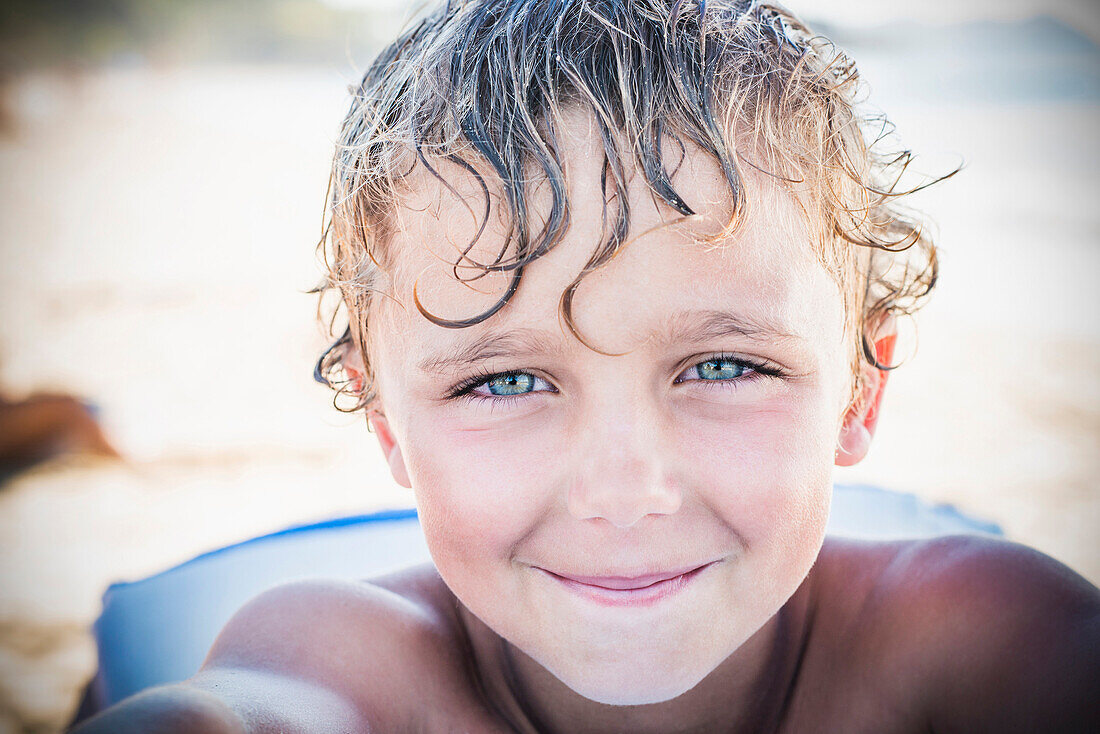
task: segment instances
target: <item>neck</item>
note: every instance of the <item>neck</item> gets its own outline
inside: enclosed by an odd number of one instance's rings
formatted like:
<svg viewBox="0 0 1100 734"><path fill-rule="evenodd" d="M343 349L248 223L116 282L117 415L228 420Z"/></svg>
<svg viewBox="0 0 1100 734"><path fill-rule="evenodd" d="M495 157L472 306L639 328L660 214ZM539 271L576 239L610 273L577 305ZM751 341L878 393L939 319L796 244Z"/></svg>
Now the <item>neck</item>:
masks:
<svg viewBox="0 0 1100 734"><path fill-rule="evenodd" d="M811 625L809 580L807 580L775 616L691 690L669 701L637 706L617 706L597 703L574 692L533 659L497 635L457 601L459 617L469 637L475 666L488 702L516 731L525 734L590 734L624 730L644 734L651 732L774 732L783 717L794 686Z"/></svg>

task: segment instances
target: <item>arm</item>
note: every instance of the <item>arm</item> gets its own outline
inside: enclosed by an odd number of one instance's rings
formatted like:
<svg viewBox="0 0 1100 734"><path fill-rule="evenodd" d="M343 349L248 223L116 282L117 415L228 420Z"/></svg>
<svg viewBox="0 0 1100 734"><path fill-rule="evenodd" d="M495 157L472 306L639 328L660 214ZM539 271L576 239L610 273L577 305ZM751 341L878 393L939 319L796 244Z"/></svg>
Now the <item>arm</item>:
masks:
<svg viewBox="0 0 1100 734"><path fill-rule="evenodd" d="M145 690L90 718L73 730L73 734L141 734L154 731L164 734L244 734L248 731L239 716L217 695L184 682Z"/></svg>
<svg viewBox="0 0 1100 734"><path fill-rule="evenodd" d="M348 734L370 731L347 702L326 687L290 675L254 670L205 667L192 678L180 683L156 687L135 695L89 719L74 730L73 734L264 734Z"/></svg>
<svg viewBox="0 0 1100 734"><path fill-rule="evenodd" d="M273 732L284 734L344 733L370 731L356 707L342 693L347 672L339 670L349 647L340 632L343 605L336 603L343 591L326 583L302 582L280 586L259 595L239 610L220 633L200 671L187 681L146 690L92 717L73 730L73 734L121 734L153 732L168 734L247 734Z"/></svg>

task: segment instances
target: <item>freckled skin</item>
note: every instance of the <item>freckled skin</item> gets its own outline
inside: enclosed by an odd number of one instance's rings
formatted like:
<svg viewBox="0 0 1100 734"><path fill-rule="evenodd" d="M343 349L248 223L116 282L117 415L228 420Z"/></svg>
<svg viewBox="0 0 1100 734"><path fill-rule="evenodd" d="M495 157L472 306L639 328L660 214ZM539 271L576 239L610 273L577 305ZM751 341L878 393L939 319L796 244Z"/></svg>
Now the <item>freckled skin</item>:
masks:
<svg viewBox="0 0 1100 734"><path fill-rule="evenodd" d="M704 155L692 150L673 182L701 217L681 223L635 179L630 195L637 239L603 269L588 276L576 295L576 322L591 350L562 328L557 299L586 261L600 232L599 172L588 121L578 120L568 141L572 227L559 247L529 267L514 301L483 325L453 331L433 325L411 308L413 283L433 314L464 319L492 304L506 280L489 276L474 289L455 283L446 264L452 243L466 243L474 225L462 207L427 177L416 182L394 238L392 292L371 316L372 358L381 400L370 417L396 480L413 489L434 565L361 584L317 583L286 586L252 601L223 632L198 676L173 690L201 691L224 704L208 721L240 723L240 731L714 732L747 731L1097 731L1100 602L1096 588L1047 557L1010 544L966 539L870 544L824 539L834 461L857 462L866 451L881 374L873 373L862 409L850 410L851 358L841 291L812 253L795 204L765 177L747 174L750 218L732 239L710 248L697 240L720 230L730 213L721 177ZM599 605L571 591L553 576L628 576L707 565L680 590L652 605L622 607ZM778 333L692 335L693 316L717 309ZM421 367L458 354L479 338L520 333L477 364L441 371ZM497 395L471 375L510 374L515 396ZM493 215L480 248L498 248L504 229ZM125 705L89 726L92 732L125 720Z"/></svg>

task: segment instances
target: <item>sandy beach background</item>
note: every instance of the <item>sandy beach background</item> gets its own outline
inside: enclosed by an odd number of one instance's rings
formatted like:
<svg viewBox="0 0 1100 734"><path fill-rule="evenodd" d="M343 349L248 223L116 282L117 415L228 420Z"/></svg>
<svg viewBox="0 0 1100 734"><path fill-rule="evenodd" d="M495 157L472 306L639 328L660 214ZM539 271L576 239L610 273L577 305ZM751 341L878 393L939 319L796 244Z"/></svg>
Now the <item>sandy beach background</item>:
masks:
<svg viewBox="0 0 1100 734"><path fill-rule="evenodd" d="M13 398L41 391L67 391L96 403L101 422L125 461L68 457L7 478L0 492L0 732L58 732L72 714L81 687L96 667L89 629L108 583L148 575L207 550L295 523L410 504L411 497L393 484L361 419L333 411L330 394L311 380L312 363L324 343L309 290L319 274L313 248L319 232L329 160L348 85L369 56L366 42L341 63L156 63L126 58L94 69L32 70L10 77L3 88L4 129L0 140L0 387ZM1089 36L1049 17L959 26L898 26L835 30L862 63L874 103L888 112L930 173L966 163L960 175L922 194L920 202L940 223L943 275L939 291L919 320L919 350L894 374L870 459L836 477L911 492L999 522L1009 538L1037 547L1100 583L1100 205L1100 50Z"/></svg>

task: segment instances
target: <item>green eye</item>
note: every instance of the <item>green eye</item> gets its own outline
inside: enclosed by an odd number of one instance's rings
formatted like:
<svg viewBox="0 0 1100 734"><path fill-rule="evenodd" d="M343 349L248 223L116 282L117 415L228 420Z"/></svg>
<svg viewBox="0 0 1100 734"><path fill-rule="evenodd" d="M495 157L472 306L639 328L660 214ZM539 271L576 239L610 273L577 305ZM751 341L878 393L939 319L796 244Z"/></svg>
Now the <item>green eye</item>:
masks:
<svg viewBox="0 0 1100 734"><path fill-rule="evenodd" d="M484 384L489 393L496 396L512 396L532 392L535 387L535 376L524 373L512 373L497 376L487 380Z"/></svg>
<svg viewBox="0 0 1100 734"><path fill-rule="evenodd" d="M744 364L730 359L712 359L700 363L694 368L700 380L725 380L734 379L743 376L750 368Z"/></svg>

